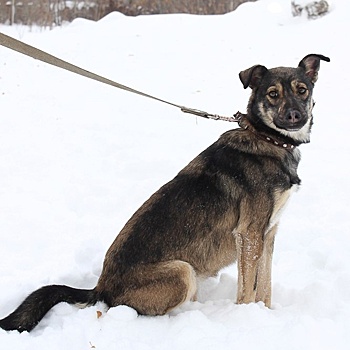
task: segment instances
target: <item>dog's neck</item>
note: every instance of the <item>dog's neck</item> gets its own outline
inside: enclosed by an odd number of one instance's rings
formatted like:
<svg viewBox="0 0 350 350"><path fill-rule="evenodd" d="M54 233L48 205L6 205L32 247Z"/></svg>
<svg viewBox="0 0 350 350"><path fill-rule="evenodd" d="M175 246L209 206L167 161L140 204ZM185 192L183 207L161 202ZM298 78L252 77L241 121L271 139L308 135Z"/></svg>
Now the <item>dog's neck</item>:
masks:
<svg viewBox="0 0 350 350"><path fill-rule="evenodd" d="M242 129L248 130L257 136L262 140L275 146L288 150L293 150L302 143L297 141L296 141L289 137L280 134L276 131L271 129L264 125L258 124L260 125L256 125L247 114L241 114L239 125Z"/></svg>

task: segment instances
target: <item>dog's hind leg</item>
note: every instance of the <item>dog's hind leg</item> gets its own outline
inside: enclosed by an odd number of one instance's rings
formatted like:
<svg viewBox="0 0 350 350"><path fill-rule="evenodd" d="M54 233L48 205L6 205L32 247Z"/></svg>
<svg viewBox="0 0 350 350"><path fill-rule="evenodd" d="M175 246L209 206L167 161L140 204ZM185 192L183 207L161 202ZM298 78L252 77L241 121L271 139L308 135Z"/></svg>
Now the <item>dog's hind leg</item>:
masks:
<svg viewBox="0 0 350 350"><path fill-rule="evenodd" d="M174 260L175 261L163 262L139 266L135 267L131 273L123 280L123 287L124 291L121 296L118 296L112 303L116 305L127 305L135 309L139 314L148 315L163 315L187 301L195 299L197 289L196 278L196 274L192 266L184 261Z"/></svg>
<svg viewBox="0 0 350 350"><path fill-rule="evenodd" d="M272 258L274 246L274 242L275 236L277 229L277 225L275 225L265 234L264 240L263 253L259 261L258 267L257 278L257 288L256 297L255 302L263 301L267 307L271 307L271 278Z"/></svg>

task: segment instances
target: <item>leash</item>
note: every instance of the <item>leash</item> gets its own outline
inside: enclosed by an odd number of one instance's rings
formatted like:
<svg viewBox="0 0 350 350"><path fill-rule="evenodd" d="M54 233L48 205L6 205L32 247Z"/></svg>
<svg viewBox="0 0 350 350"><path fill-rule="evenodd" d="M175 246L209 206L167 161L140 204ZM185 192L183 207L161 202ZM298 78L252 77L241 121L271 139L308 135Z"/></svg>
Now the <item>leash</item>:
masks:
<svg viewBox="0 0 350 350"><path fill-rule="evenodd" d="M184 113L192 114L201 117L208 119L225 121L230 122L239 122L242 116L240 112L238 112L232 117L227 117L209 113L201 110L190 108L176 104L126 86L81 68L54 56L44 51L38 49L23 42L6 35L0 32L0 44L3 46L25 55L57 67L71 72L88 78L135 94L155 100L172 106L180 109Z"/></svg>

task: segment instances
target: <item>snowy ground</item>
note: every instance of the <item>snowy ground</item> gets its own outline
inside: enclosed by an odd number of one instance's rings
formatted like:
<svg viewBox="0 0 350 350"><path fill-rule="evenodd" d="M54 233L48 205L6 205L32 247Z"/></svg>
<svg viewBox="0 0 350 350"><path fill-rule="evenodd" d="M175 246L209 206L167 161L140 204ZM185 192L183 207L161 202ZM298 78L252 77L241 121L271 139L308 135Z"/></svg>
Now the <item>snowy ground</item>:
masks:
<svg viewBox="0 0 350 350"><path fill-rule="evenodd" d="M261 304L235 305L237 279L235 266L228 268L219 277L208 280L201 287L199 301L187 304L169 315L161 317L138 317L132 309L121 306L105 312L102 304L81 310L65 304L57 305L31 334L0 331L0 349L60 349L175 349L299 349L348 349L350 340L350 300L349 175L349 118L347 109L349 80L348 45L350 2L334 0L330 14L314 21L291 17L289 1L262 0L240 6L234 13L221 16L164 15L130 18L114 12L97 23L80 19L53 31L1 26L0 30L109 78L181 104L215 113L230 115L238 110L245 111L249 92L242 89L237 72L258 63L268 66L295 66L308 53L321 53L331 58L331 63L322 62L314 96L317 103L314 111L315 121L311 144L301 146L303 157L299 172L304 185L292 199L283 217L277 238L273 264L273 309L267 309ZM184 114L174 108L100 84L44 64L0 47L0 287L0 319L12 311L28 293L45 284L64 284L84 288L93 288L100 273L105 252L130 215L156 190L222 133L233 126L227 123L204 120ZM97 311L103 311L103 316L97 319Z"/></svg>

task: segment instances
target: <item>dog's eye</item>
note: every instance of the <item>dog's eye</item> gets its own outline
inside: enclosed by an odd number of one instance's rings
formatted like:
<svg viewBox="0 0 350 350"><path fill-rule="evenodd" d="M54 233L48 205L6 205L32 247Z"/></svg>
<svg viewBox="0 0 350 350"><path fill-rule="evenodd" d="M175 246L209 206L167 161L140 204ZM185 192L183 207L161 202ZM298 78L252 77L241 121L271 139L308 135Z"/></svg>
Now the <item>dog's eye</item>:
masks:
<svg viewBox="0 0 350 350"><path fill-rule="evenodd" d="M303 87L300 87L298 88L298 92L300 95L304 95L307 91L307 89Z"/></svg>
<svg viewBox="0 0 350 350"><path fill-rule="evenodd" d="M274 90L272 90L268 92L269 97L273 98L274 99L278 98L278 92Z"/></svg>

